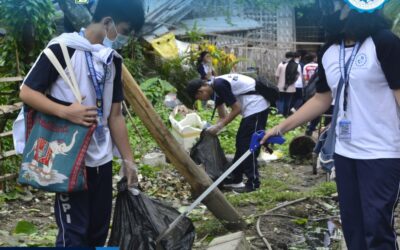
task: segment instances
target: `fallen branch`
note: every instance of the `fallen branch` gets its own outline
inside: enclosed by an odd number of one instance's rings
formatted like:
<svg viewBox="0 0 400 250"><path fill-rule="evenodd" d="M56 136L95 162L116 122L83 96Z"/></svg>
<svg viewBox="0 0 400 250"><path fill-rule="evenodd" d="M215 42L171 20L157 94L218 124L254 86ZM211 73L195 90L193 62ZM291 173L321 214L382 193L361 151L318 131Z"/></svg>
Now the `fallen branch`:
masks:
<svg viewBox="0 0 400 250"><path fill-rule="evenodd" d="M306 200L310 197L305 197L298 199L278 206L263 213L264 214L256 215L256 217L258 217L256 225L256 229L259 236L263 241L268 249L268 250L272 250L272 248L268 241L265 237L261 231L260 226L260 222L261 216L263 216L267 215L272 212L287 206L292 205Z"/></svg>

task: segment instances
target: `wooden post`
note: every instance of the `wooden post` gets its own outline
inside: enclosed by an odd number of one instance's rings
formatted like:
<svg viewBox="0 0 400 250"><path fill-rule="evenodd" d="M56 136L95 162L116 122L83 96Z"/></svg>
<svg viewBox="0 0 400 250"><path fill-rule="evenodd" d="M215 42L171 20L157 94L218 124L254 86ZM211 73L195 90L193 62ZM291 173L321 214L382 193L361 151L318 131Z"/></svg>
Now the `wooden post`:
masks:
<svg viewBox="0 0 400 250"><path fill-rule="evenodd" d="M126 67L123 64L122 73L122 77L124 85L124 92L126 101L130 103L134 111L139 117L170 161L185 178L191 186L195 196L201 194L212 182L203 169L197 166L179 143L175 139L164 124L163 122L143 93L138 85ZM219 189L214 189L203 202L208 208L228 229L235 230L244 228L245 224L237 212L227 200Z"/></svg>

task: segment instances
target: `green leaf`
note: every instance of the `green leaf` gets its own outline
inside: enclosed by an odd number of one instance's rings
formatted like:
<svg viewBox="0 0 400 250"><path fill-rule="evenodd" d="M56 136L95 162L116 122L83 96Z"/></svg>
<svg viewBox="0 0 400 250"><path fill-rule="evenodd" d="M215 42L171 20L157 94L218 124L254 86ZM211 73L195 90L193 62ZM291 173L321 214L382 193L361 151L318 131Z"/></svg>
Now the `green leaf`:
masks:
<svg viewBox="0 0 400 250"><path fill-rule="evenodd" d="M22 220L18 222L14 230L14 233L17 234L25 234L30 235L35 233L38 231L36 227L33 223L23 220Z"/></svg>

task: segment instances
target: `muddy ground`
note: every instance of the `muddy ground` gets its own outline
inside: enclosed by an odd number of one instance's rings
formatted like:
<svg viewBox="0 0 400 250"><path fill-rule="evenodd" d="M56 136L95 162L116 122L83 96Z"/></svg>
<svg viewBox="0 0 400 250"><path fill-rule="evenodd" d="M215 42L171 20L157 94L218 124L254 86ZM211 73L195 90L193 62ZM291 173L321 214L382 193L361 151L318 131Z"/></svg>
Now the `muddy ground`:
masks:
<svg viewBox="0 0 400 250"><path fill-rule="evenodd" d="M250 242L252 249L267 249L265 242L257 235L256 226L258 218L261 232L273 249L340 249L341 235L340 230L340 221L338 217L338 206L335 195L328 197L310 198L274 211L265 216L256 216L265 212L264 205L268 205L268 199L260 209L260 204L254 204L250 201L235 208L247 218L248 226L245 232L247 240ZM32 191L32 195L15 192L9 194L4 201L0 203L0 246L52 246L57 232L54 219L53 194ZM287 181L292 192L307 192L320 183L326 181L326 175L320 171L317 175L313 175L311 166L307 165L286 164L277 162L262 167L260 172L263 179L278 179ZM202 228L203 233L197 237L194 249L205 249L210 239L226 232L222 231L217 232L210 229L210 233L206 234ZM14 233L19 221L31 222L35 227L33 232L28 235ZM177 197L170 203L176 207L183 204L177 204ZM173 185L181 185L182 181L173 181ZM211 215L203 209L204 218ZM185 201L183 205L189 205L190 197ZM163 194L160 196L168 200L168 195ZM225 192L229 196L236 196L231 192ZM196 231L199 223L195 221ZM400 228L398 221L395 228ZM173 188L169 188L171 192L175 192ZM275 204L280 206L286 202ZM153 194L160 193L153 190ZM150 193L150 186L155 186L148 184ZM182 190L181 186L176 189ZM395 216L398 217L398 210ZM184 190L189 190L185 186ZM330 235L327 233L331 229ZM171 180L175 179L172 175Z"/></svg>

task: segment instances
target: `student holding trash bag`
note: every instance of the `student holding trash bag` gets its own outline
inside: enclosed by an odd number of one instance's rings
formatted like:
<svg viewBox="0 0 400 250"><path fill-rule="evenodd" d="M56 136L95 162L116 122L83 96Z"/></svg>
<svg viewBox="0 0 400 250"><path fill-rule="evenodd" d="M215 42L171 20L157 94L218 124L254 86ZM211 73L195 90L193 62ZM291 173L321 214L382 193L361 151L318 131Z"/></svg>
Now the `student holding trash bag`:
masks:
<svg viewBox="0 0 400 250"><path fill-rule="evenodd" d="M255 92L256 84L256 80L250 77L239 74L227 74L215 78L211 85L203 80L199 79L192 80L187 87L187 91L195 100L215 100L216 109L218 109L219 119L217 123L206 130L210 133L215 135L240 114L243 116L236 137L236 151L233 163L248 150L253 133L259 130L264 130L267 122L269 103L264 97ZM232 178L227 180L224 186L232 188L238 192L251 192L256 190L260 185L257 160L259 153L258 149L251 157L247 158L232 174ZM231 112L227 115L225 105L231 107ZM243 183L243 173L247 178L246 184Z"/></svg>
<svg viewBox="0 0 400 250"><path fill-rule="evenodd" d="M337 111L336 119L332 120L331 126L336 126L336 130L332 130L333 145L331 149L336 171L336 178L343 231L348 249L352 250L371 249L398 249L394 224L394 211L398 202L400 187L400 73L397 60L400 56L400 39L389 30L390 26L382 16L379 10L364 9L377 3L373 1L354 0L346 4L341 0L319 0L326 19L324 24L330 40L324 47L319 57L319 81L317 85L317 93L299 110L285 121L268 131L263 140L275 135L284 133L320 115L328 109L334 98ZM328 157L321 160L322 164L332 164ZM342 85L341 92L336 90ZM325 148L325 157L329 150Z"/></svg>
<svg viewBox="0 0 400 250"><path fill-rule="evenodd" d="M137 184L137 170L130 147L124 118L121 112L121 104L123 98L121 74L122 64L122 57L113 49L119 49L127 42L132 31L139 32L144 22L144 12L141 0L99 0L91 23L79 33L65 33L51 41L48 47L58 60L62 67L56 68L45 54L41 54L26 77L22 86L20 96L23 102L39 112L63 119L82 126L91 126L97 123L85 156L87 190L70 193L57 193L54 206L56 220L59 230L55 246L62 247L70 247L103 246L107 237L111 215L112 201L112 175L113 143L117 146L123 160L123 170L130 186ZM72 71L67 74L76 76L78 85L75 89L70 88L60 76L68 63L64 58L67 52L71 58ZM83 98L82 103L75 101L71 92L81 91ZM68 51L63 50L61 44L66 44Z"/></svg>

